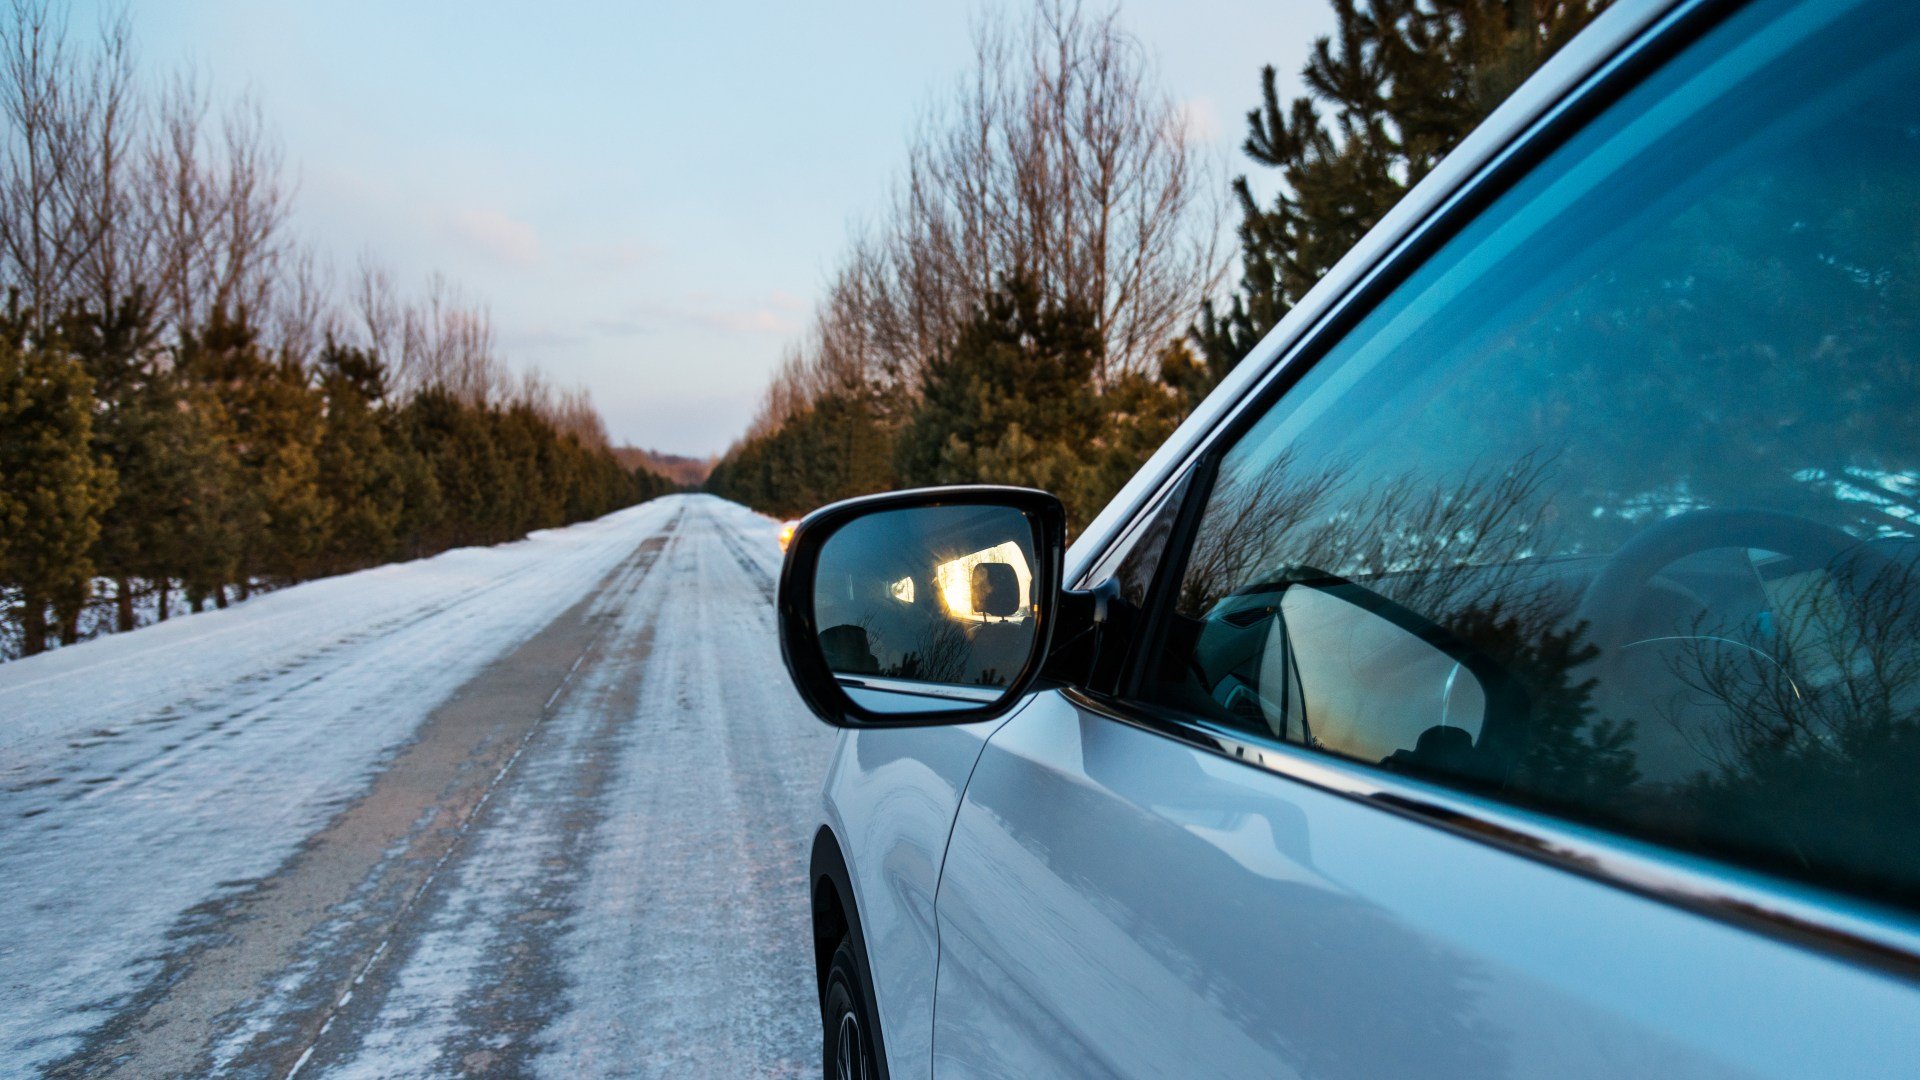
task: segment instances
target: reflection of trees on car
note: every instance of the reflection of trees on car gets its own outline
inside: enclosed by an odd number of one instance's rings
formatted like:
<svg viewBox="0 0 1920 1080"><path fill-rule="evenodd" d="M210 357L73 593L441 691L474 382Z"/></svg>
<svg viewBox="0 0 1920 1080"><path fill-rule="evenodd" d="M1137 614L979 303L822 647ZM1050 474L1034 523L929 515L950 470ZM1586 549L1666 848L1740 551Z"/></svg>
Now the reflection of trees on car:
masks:
<svg viewBox="0 0 1920 1080"><path fill-rule="evenodd" d="M1598 642L1575 610L1606 554L1557 555L1577 546L1558 520L1588 525L1599 515L1556 515L1558 462L1525 460L1511 470L1473 470L1451 488L1417 472L1354 488L1350 465L1313 472L1289 448L1268 468L1251 467L1222 477L1197 536L1178 605L1186 618L1207 627L1174 634L1172 649L1192 649L1199 634L1287 632L1276 600L1261 618L1219 619L1233 597L1283 593L1290 581L1268 568L1326 565L1387 601L1423 615L1525 688L1519 712L1490 716L1471 750L1424 738L1378 764L1480 786L1504 797L1644 830L1710 850L1739 851L1783 873L1834 879L1857 867L1893 868L1887 882L1920 880L1920 855L1909 843L1913 831L1863 828L1861 821L1920 827L1920 808L1910 806L1910 778L1920 767L1920 652L1916 570L1911 554L1863 556L1890 541L1854 547L1855 557L1827 563L1758 554L1734 537L1649 585L1660 605L1639 596L1622 616L1628 641ZM1714 609L1689 593L1687 574L1753 579L1752 608ZM1697 609L1669 627L1661 604L1694 604ZM1842 508L1859 529L1884 507ZM1294 582L1326 577L1326 572L1294 570ZM1191 708L1205 693L1180 698Z"/></svg>
<svg viewBox="0 0 1920 1080"><path fill-rule="evenodd" d="M1705 616L1649 659L1681 691L1657 719L1689 738L1697 754L1697 768L1645 793L1626 809L1694 833L1704 843L1736 845L1786 871L1841 876L1858 866L1879 868L1882 888L1898 889L1907 903L1918 899L1911 883L1920 880L1920 850L1911 842L1920 817L1912 799L1912 777L1920 772L1920 643L1914 635L1920 572L1911 560L1890 562L1850 588L1825 568L1800 568L1781 583L1771 608L1765 651L1735 644L1755 636Z"/></svg>
<svg viewBox="0 0 1920 1080"><path fill-rule="evenodd" d="M957 622L939 616L927 616L922 619L910 645L899 652L899 660L883 668L880 673L889 677L944 683L961 683L967 681L967 671L973 659L971 646L965 629Z"/></svg>
<svg viewBox="0 0 1920 1080"><path fill-rule="evenodd" d="M1247 580L1261 581L1274 566L1321 567L1431 621L1509 674L1524 690L1523 714L1488 718L1491 740L1467 777L1494 777L1498 786L1595 797L1633 783L1632 722L1595 716L1592 678L1580 668L1597 653L1568 623L1578 597L1557 575L1541 572L1532 556L1553 547L1546 494L1552 464L1528 458L1505 470L1475 470L1449 488L1410 473L1349 492L1351 469L1338 465L1322 471L1301 468L1291 447L1274 456L1271 465L1227 474L1210 500L1184 577L1179 610L1197 619ZM1409 747L1395 764L1405 766L1426 760Z"/></svg>

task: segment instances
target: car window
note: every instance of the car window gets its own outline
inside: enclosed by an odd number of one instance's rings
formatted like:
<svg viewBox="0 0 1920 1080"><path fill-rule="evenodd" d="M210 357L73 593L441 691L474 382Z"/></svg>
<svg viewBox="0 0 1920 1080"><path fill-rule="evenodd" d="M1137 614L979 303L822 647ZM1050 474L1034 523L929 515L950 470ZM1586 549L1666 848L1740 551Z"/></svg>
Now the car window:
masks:
<svg viewBox="0 0 1920 1080"><path fill-rule="evenodd" d="M1141 693L1212 725L1317 749L1912 908L1920 899L1920 589L1913 578L1920 524L1920 8L1892 3L1758 5L1689 50L1558 148L1397 288L1224 452Z"/></svg>

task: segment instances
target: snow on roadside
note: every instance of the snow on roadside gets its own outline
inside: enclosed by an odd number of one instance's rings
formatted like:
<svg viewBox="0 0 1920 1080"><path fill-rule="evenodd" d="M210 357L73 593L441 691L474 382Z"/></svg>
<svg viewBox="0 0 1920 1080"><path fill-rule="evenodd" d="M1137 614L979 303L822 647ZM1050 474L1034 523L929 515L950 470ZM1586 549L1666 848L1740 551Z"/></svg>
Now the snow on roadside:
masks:
<svg viewBox="0 0 1920 1080"><path fill-rule="evenodd" d="M318 651L386 633L398 625L513 581L515 598L536 601L531 608L494 605L508 632L534 618L543 623L575 601L679 503L668 497L569 528L537 531L521 541L488 547L454 549L428 558L322 579L265 594L228 608L176 616L168 621L0 666L0 779L49 750L59 753L63 739L93 724L124 718L129 711L167 704L305 660Z"/></svg>
<svg viewBox="0 0 1920 1080"><path fill-rule="evenodd" d="M357 794L435 706L475 674L573 605L684 504L664 498L597 520L492 548L466 549L284 589L223 611L209 611L0 666L0 927L0 1075L26 1075L78 1048L79 1040L160 971L175 936L216 918L220 905L270 873Z"/></svg>

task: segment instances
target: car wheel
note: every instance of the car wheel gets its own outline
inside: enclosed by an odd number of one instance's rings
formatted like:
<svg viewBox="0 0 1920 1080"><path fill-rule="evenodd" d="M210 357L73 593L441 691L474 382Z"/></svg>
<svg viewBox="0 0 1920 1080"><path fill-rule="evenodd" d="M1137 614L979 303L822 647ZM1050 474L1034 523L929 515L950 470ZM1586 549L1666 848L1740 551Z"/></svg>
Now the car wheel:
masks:
<svg viewBox="0 0 1920 1080"><path fill-rule="evenodd" d="M866 1012L857 965L849 942L842 940L833 956L823 1000L823 1076L828 1080L877 1080L880 1074L874 1049L873 1025Z"/></svg>

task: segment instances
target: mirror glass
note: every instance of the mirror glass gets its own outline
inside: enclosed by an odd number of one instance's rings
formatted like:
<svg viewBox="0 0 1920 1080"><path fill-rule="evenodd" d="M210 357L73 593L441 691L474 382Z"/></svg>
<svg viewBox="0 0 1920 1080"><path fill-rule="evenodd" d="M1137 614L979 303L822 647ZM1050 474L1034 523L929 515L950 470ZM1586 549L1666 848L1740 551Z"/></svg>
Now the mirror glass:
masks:
<svg viewBox="0 0 1920 1080"><path fill-rule="evenodd" d="M875 712L927 712L975 708L997 701L1027 664L1037 646L1034 530L1022 512L999 506L935 506L877 512L847 523L824 542L819 553L813 610L823 652L844 691L856 703Z"/></svg>

